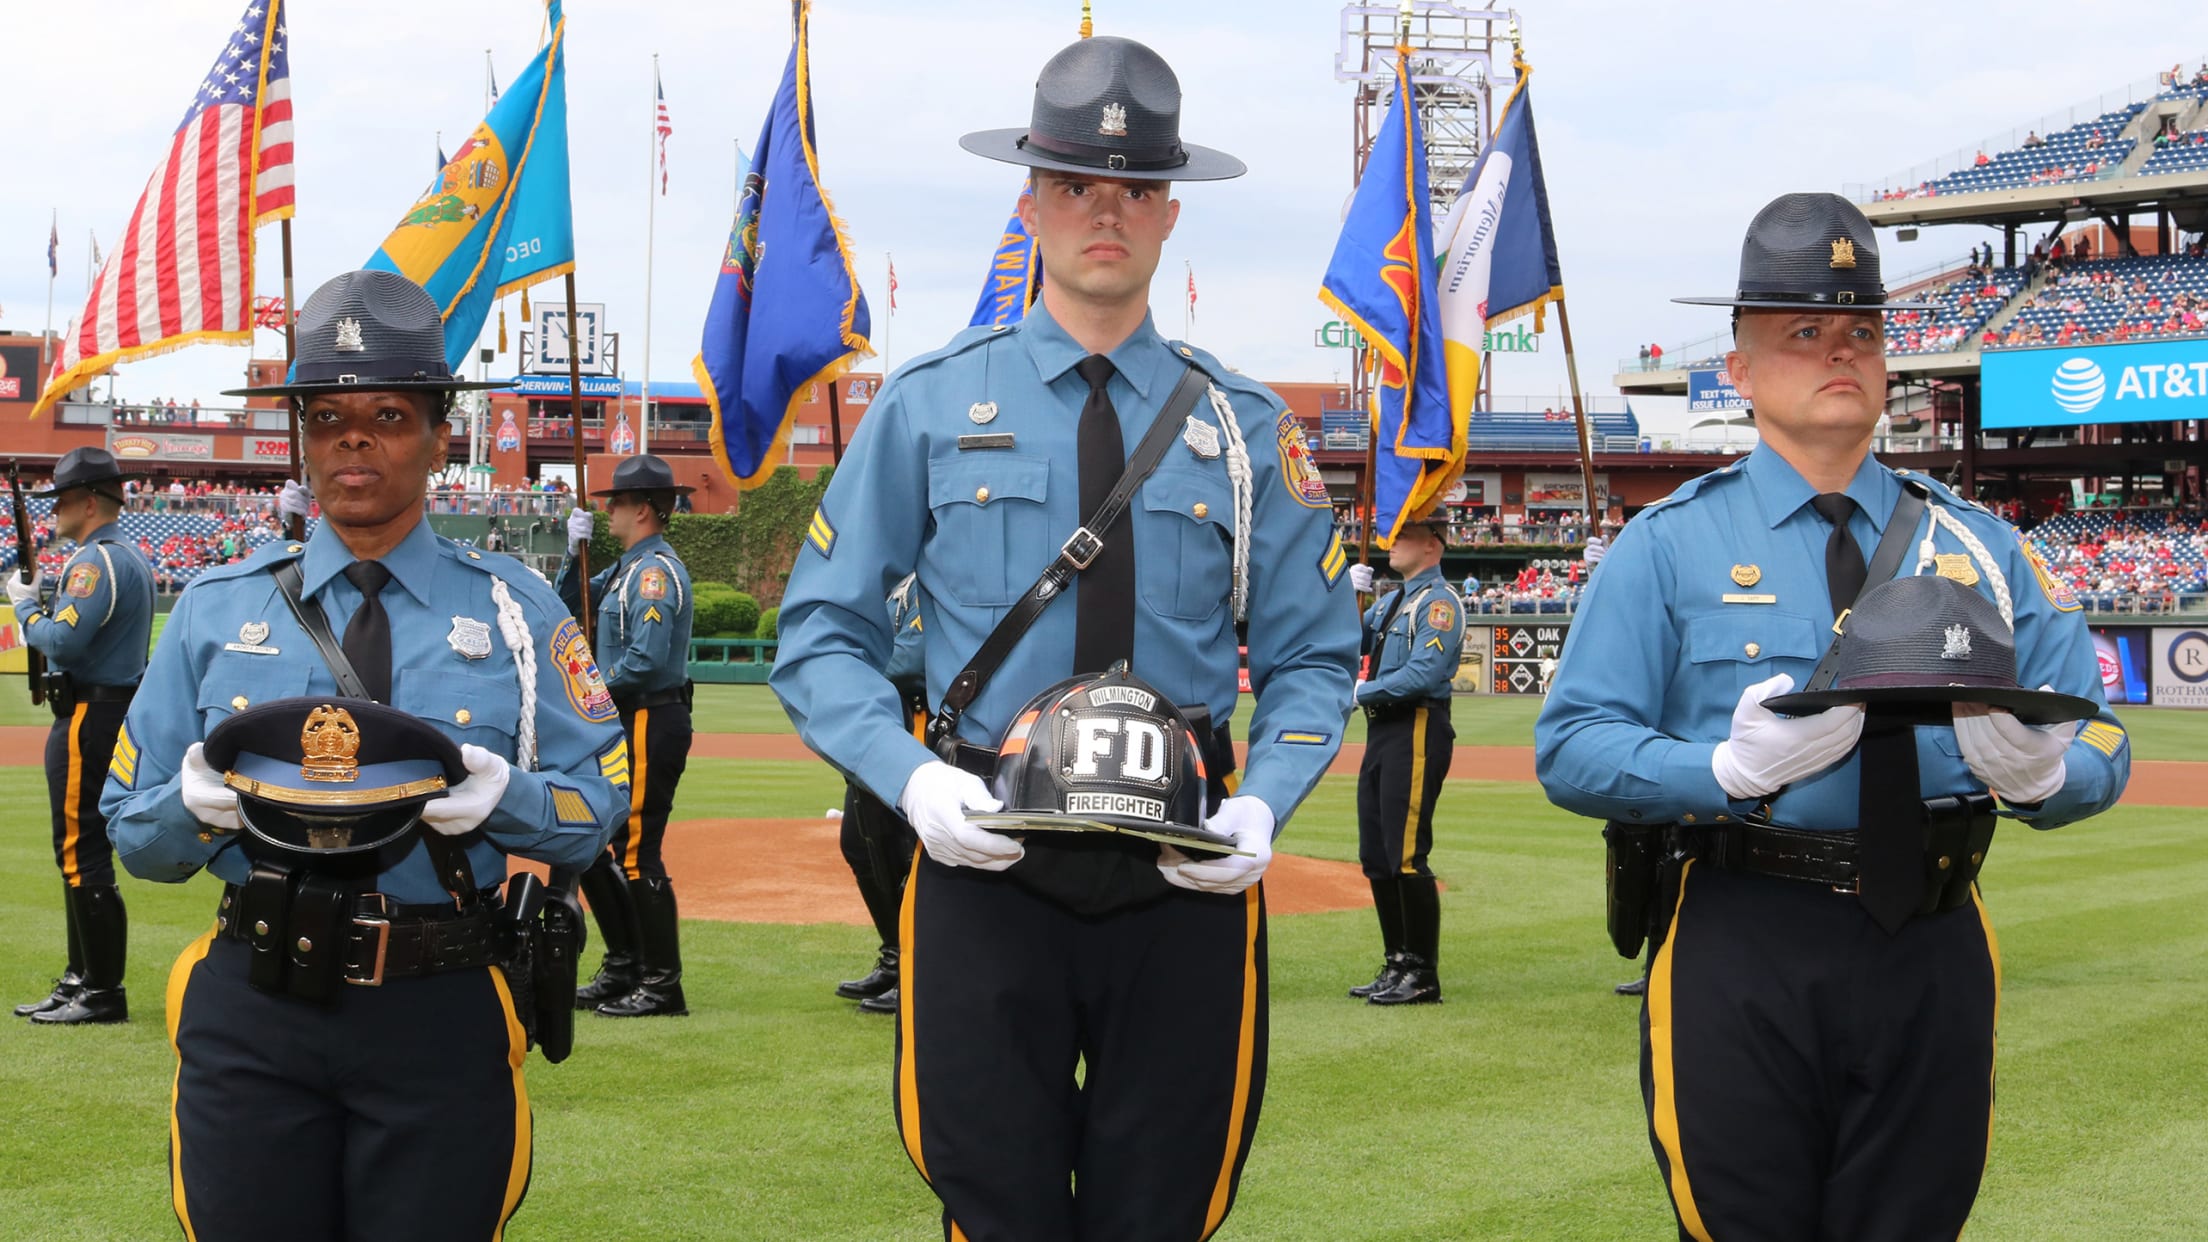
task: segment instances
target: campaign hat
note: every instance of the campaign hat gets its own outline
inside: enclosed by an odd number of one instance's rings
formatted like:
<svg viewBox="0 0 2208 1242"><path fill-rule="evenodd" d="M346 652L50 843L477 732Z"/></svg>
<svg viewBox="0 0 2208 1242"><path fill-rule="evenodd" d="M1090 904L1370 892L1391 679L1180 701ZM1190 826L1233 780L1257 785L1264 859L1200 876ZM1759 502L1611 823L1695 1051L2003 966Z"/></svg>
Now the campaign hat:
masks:
<svg viewBox="0 0 2208 1242"><path fill-rule="evenodd" d="M1176 73L1158 53L1133 39L1099 35L1077 41L1051 57L1038 76L1028 126L977 131L959 139L964 150L992 159L1037 169L1122 180L1199 181L1232 179L1247 171L1243 161L1221 151L1183 142L1180 137L1181 89Z"/></svg>

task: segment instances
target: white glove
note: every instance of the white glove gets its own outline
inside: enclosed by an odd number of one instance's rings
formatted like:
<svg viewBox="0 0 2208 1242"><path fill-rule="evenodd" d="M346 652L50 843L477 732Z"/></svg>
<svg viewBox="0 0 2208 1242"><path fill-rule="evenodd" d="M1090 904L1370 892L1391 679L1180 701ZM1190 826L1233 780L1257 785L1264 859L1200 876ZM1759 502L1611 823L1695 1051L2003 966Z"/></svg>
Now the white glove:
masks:
<svg viewBox="0 0 2208 1242"><path fill-rule="evenodd" d="M926 763L914 770L898 797L898 810L911 825L930 858L946 866L968 866L987 871L1003 871L1024 857L1024 846L1012 837L975 826L967 820L965 811L996 812L1004 806L975 775L938 760Z"/></svg>
<svg viewBox="0 0 2208 1242"><path fill-rule="evenodd" d="M1957 742L1971 772L2006 803L2038 805L2060 790L2066 777L2064 755L2084 722L2077 721L2041 727L2025 724L2008 711L1988 708L1983 705L1958 703L1953 713Z"/></svg>
<svg viewBox="0 0 2208 1242"><path fill-rule="evenodd" d="M1348 573L1354 591L1368 594L1372 592L1374 581L1374 570L1370 564L1359 563L1349 566Z"/></svg>
<svg viewBox="0 0 2208 1242"><path fill-rule="evenodd" d="M426 803L421 816L424 823L440 834L454 836L465 834L480 825L496 807L506 791L512 770L507 760L479 746L463 744L460 757L470 775L443 795Z"/></svg>
<svg viewBox="0 0 2208 1242"><path fill-rule="evenodd" d="M1717 745L1712 758L1713 775L1732 799L1758 798L1827 768L1845 757L1858 744L1865 713L1861 705L1839 705L1812 716L1784 719L1762 705L1765 699L1791 692L1796 684L1790 675L1782 674L1746 688L1733 712L1730 737Z"/></svg>
<svg viewBox="0 0 2208 1242"><path fill-rule="evenodd" d="M180 771L181 798L188 811L202 824L221 832L236 832L241 826L236 792L223 783L223 778L204 759L202 742L194 742L185 751Z"/></svg>
<svg viewBox="0 0 2208 1242"><path fill-rule="evenodd" d="M578 507L570 511L567 521L567 531L570 553L586 544L592 537L594 529L594 521L592 512Z"/></svg>
<svg viewBox="0 0 2208 1242"><path fill-rule="evenodd" d="M1253 796L1232 796L1222 802L1217 813L1205 821L1204 828L1232 837L1237 847L1253 856L1231 854L1215 857L1191 858L1172 845L1161 845L1158 866L1168 883L1193 891L1224 894L1239 894L1261 878L1272 860L1272 840L1275 817L1265 801Z"/></svg>
<svg viewBox="0 0 2208 1242"><path fill-rule="evenodd" d="M308 516L313 500L313 494L309 486L301 482L287 479L284 484L278 497L277 506L280 516L287 518L295 516L303 519Z"/></svg>
<svg viewBox="0 0 2208 1242"><path fill-rule="evenodd" d="M22 581L19 572L8 572L5 576L5 588L9 601L19 612L37 606L43 579L42 571L34 564L32 568L32 579L27 583Z"/></svg>

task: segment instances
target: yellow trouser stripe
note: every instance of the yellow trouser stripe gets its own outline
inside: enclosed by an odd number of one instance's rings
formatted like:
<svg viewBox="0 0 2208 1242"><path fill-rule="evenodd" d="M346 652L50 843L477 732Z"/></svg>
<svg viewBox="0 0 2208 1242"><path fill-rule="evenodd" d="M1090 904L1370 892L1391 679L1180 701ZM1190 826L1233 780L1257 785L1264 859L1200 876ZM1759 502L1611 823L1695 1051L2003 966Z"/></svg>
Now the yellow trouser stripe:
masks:
<svg viewBox="0 0 2208 1242"><path fill-rule="evenodd" d="M1653 1124L1669 1168L1669 1188L1683 1228L1696 1242L1713 1242L1695 1203L1681 1148L1674 1075L1672 1029L1672 958L1681 936L1680 916L1693 862L1689 862L1682 873L1669 936L1652 962L1646 997L1648 1011L1654 1093Z"/></svg>
<svg viewBox="0 0 2208 1242"><path fill-rule="evenodd" d="M635 713L633 731L635 735L633 778L631 785L631 807L627 822L626 850L623 865L629 880L642 879L640 861L643 812L648 770L647 729L650 709L640 709Z"/></svg>
<svg viewBox="0 0 2208 1242"><path fill-rule="evenodd" d="M527 1050L527 1038L502 968L494 966L487 968L501 1005L509 1040L508 1061L511 1070L515 1112L514 1121L513 1155L498 1224L492 1236L492 1242L501 1242L505 1225L520 1204L528 1184L533 1155L532 1115L525 1084L524 1066Z"/></svg>
<svg viewBox="0 0 2208 1242"><path fill-rule="evenodd" d="M1413 750L1409 788L1408 811L1403 832L1401 874L1415 874L1414 858L1416 847L1417 830L1423 807L1429 709L1421 706L1414 711Z"/></svg>
<svg viewBox="0 0 2208 1242"><path fill-rule="evenodd" d="M171 1177L172 1205L188 1242L196 1242L196 1234L189 1217L181 1165L182 1159L180 1129L177 1118L177 1103L181 1072L181 1055L177 1042L183 1001L193 969L208 953L215 930L212 926L184 949L172 967L166 990L166 1019L168 1036L172 1051L177 1057L177 1070L172 1079L171 1118Z"/></svg>
<svg viewBox="0 0 2208 1242"><path fill-rule="evenodd" d="M906 1151L924 1181L928 1176L920 1139L914 1022L915 903L922 851L916 850L900 907L899 920L900 959L898 1020L900 1024L901 1054L899 1059L897 1105Z"/></svg>
<svg viewBox="0 0 2208 1242"><path fill-rule="evenodd" d="M1224 1156L1211 1198L1201 1239L1208 1239L1223 1221L1228 1207L1236 1162L1240 1153L1253 1073L1255 1021L1260 998L1255 948L1262 917L1261 882L1245 890L1245 948L1242 1001L1232 1106L1229 1115Z"/></svg>
<svg viewBox="0 0 2208 1242"><path fill-rule="evenodd" d="M65 830L62 846L62 872L69 887L80 886L78 851L81 834L80 806L83 771L83 757L80 734L88 708L88 703L79 703L74 708L67 735L66 785L62 800Z"/></svg>
<svg viewBox="0 0 2208 1242"><path fill-rule="evenodd" d="M1987 1153L1989 1160L1992 1140L1994 1104L1994 1085L1997 1080L1998 1032L2002 978L2000 951L1996 934L1976 883L1972 887L1972 899L1985 935L1994 975L1994 1027L1990 1035L1993 1045L1996 1070L1989 1081L1989 1103L1987 1129ZM1982 1163L1981 1178L1985 1167Z"/></svg>

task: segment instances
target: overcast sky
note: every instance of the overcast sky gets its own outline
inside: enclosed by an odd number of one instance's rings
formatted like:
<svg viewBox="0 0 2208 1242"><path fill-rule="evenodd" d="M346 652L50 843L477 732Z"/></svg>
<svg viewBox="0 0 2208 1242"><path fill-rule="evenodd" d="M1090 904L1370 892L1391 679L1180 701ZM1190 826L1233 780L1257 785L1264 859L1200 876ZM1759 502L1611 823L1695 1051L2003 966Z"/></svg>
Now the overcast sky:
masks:
<svg viewBox="0 0 2208 1242"><path fill-rule="evenodd" d="M2013 0L1995 17L1975 6L1875 1L1836 6L1724 1L1691 5L1536 3L1521 9L1543 155L1585 386L1609 394L1617 360L1653 340L1671 349L1719 330L1724 312L1673 305L1669 297L1730 290L1745 222L1775 194L1868 182L2097 97L2208 54L2208 10L2161 7L2154 22L2100 19L2072 3ZM812 76L823 178L848 226L881 341L897 361L938 345L965 323L1021 174L958 149L964 131L1026 123L1036 69L1076 34L1079 0L815 0ZM1161 331L1180 334L1183 261L1193 263L1200 301L1192 338L1255 377L1331 381L1348 356L1313 347L1313 331L1329 317L1314 297L1350 186L1351 88L1332 77L1342 6L1322 0L1095 0L1097 31L1147 41L1178 69L1184 89L1183 137L1245 158L1247 178L1181 187L1182 222L1166 250L1152 299ZM782 0L569 0L570 137L581 299L606 304L631 378L640 377L644 331L647 196L651 186L651 55L658 53L672 120L670 195L658 200L651 356L655 380L686 380L733 208L733 138L751 149L787 53L788 5ZM111 246L205 68L245 6L240 0L102 0L10 7L0 113L11 120L10 174L0 183L0 327L37 332L45 317L48 214L58 208L63 243L53 325L65 327L84 301L87 230ZM485 48L503 85L535 54L542 10L535 0L298 0L290 21L298 150L297 297L366 259L389 232L429 175L438 130L449 150L481 118ZM124 396L214 397L243 373L244 349L204 346L123 368ZM1540 358L1498 358L1497 393L1552 399L1564 383L1554 320ZM1955 258L1987 231L1949 228L1885 246L1889 277ZM260 292L280 289L274 227L261 233ZM884 253L894 253L901 289L889 321ZM280 337L263 332L260 351L280 355Z"/></svg>

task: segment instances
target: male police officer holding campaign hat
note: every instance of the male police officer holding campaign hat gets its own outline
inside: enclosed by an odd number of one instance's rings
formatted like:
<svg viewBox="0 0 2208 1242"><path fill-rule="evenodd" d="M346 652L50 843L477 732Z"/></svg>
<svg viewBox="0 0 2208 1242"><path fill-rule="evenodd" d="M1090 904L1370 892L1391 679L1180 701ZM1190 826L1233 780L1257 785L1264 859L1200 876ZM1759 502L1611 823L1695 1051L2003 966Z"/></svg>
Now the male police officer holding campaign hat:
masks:
<svg viewBox="0 0 2208 1242"><path fill-rule="evenodd" d="M825 497L790 578L772 681L808 744L906 815L923 845L904 894L896 1110L908 1153L945 1205L945 1234L983 1242L1006 1239L1209 1236L1229 1211L1258 1114L1266 1058L1265 939L1261 884L1274 836L1337 752L1352 681L1357 617L1324 483L1310 467L1303 427L1275 395L1191 347L1161 339L1146 314L1150 280L1179 210L1167 183L1238 176L1240 161L1179 140L1179 82L1156 52L1126 39L1094 37L1061 51L1041 71L1028 127L966 135L968 150L1030 168L1035 195L1020 208L1043 256L1043 296L1017 328L967 330L944 349L904 364L880 393ZM985 781L1018 713L1045 687L1122 662L1193 721L1201 743L1209 829L1234 842L1235 853L1192 855L1142 836L986 829L968 816L1003 809ZM916 569L938 752L911 737L884 665L896 636L880 603L888 586ZM1068 762L1131 778L1146 764L1101 717ZM1235 785L1227 727L1238 706L1236 624L1246 619L1254 709L1241 728L1250 745L1246 777Z"/></svg>
<svg viewBox="0 0 2208 1242"><path fill-rule="evenodd" d="M629 806L627 747L579 627L547 585L511 558L470 551L432 533L423 513L428 479L445 461L450 393L466 385L447 369L439 310L422 288L391 272L353 272L323 285L301 310L297 358L285 383L254 392L290 396L299 406L304 456L323 520L305 543L270 543L245 561L206 572L178 599L117 744L102 802L122 862L139 877L176 883L208 869L225 883L213 926L182 953L169 983L170 1028L179 1059L170 1132L174 1209L195 1239L486 1238L500 1231L528 1185L532 1135L522 1072L525 1032L494 924L510 855L577 869L595 858ZM273 714L232 721L264 704Z"/></svg>
<svg viewBox="0 0 2208 1242"><path fill-rule="evenodd" d="M119 523L125 475L107 450L88 447L71 450L58 461L50 488L33 495L52 498L55 533L78 544L52 591L35 568L30 582L11 572L4 579L27 645L47 657L46 697L55 714L45 753L55 855L65 886L68 963L49 996L13 1009L41 1025L116 1022L128 1019L123 979L127 946L127 918L99 805L99 788L146 660L153 613L153 576L143 556L122 535Z"/></svg>
<svg viewBox="0 0 2208 1242"><path fill-rule="evenodd" d="M1868 452L1887 394L1882 310L1889 309L1874 231L1856 207L1832 194L1786 194L1750 224L1735 296L1688 300L1733 307L1735 343L1727 369L1753 405L1761 446L1641 513L1619 536L1584 595L1536 731L1537 774L1557 804L1607 821L1617 856L1659 824L1679 868L1663 887L1643 1020L1642 1081L1654 1150L1684 1239L1843 1238L1868 1241L1954 1237L1967 1220L1987 1158L1999 968L1990 923L1973 881L1994 837L1995 812L2046 829L2097 813L2116 802L2130 769L2127 736L2103 703L2095 655L2076 600L2004 521L1929 479L1884 466ZM1923 693L1788 705L1775 699L1810 679L1853 603L1869 612L1880 581L1918 574L1952 578L2012 633L2015 678L2090 701L2092 722L2051 724L1989 685L1923 722ZM1949 619L1930 662L1964 670L1990 623ZM1924 668L1897 671L1921 687Z"/></svg>
<svg viewBox="0 0 2208 1242"><path fill-rule="evenodd" d="M618 463L609 486L592 494L604 498L611 532L624 548L622 556L591 578L589 596L596 608L595 649L606 654L601 668L630 744L633 802L608 851L583 873L582 884L608 948L601 970L576 996L576 1006L616 1017L687 1014L683 989L676 896L661 853L666 825L692 742L691 689L687 673L694 609L690 577L663 535L678 497L694 490L677 484L668 462L646 453ZM575 550L589 539L594 519L579 507L569 514L570 557L556 586L571 612L581 606Z"/></svg>
<svg viewBox="0 0 2208 1242"><path fill-rule="evenodd" d="M1373 661L1370 679L1358 683L1355 700L1369 722L1358 787L1359 858L1372 890L1384 948L1382 971L1370 982L1350 988L1349 993L1377 1006L1441 1002L1438 974L1439 887L1429 864L1434 810L1449 769L1455 735L1450 720L1451 683L1459 665L1463 638L1463 608L1440 569L1445 523L1437 514L1407 523L1389 549L1389 566L1403 577L1403 588L1376 602L1364 614L1365 646ZM1359 590L1370 590L1370 566L1352 567Z"/></svg>

